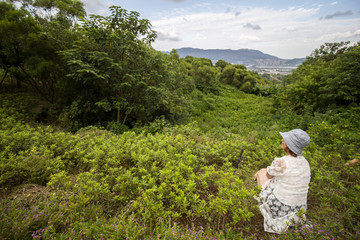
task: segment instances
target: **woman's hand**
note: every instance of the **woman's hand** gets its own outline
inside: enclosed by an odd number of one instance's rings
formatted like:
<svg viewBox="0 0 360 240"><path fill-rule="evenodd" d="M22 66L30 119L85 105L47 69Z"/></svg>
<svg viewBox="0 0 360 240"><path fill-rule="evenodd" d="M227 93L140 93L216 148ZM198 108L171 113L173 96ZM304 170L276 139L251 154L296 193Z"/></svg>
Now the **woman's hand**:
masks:
<svg viewBox="0 0 360 240"><path fill-rule="evenodd" d="M257 181L258 175L258 174L260 171L261 170L257 171L254 175L254 181Z"/></svg>
<svg viewBox="0 0 360 240"><path fill-rule="evenodd" d="M354 165L360 162L359 159L354 159L349 162L344 165L351 166L349 165Z"/></svg>
<svg viewBox="0 0 360 240"><path fill-rule="evenodd" d="M260 170L254 175L254 181L257 181L257 183L260 187L261 186L271 178L274 176L272 176L267 173L267 169L265 168L264 168ZM271 177L268 177L269 176Z"/></svg>

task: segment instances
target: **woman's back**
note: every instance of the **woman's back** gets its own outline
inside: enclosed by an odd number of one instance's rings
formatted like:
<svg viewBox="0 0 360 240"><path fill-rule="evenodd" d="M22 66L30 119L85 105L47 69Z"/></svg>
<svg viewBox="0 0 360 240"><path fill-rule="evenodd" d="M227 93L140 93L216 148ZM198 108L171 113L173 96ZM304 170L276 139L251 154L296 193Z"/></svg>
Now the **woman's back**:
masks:
<svg viewBox="0 0 360 240"><path fill-rule="evenodd" d="M277 158L273 161L272 165L267 168L267 172L274 177L271 181L274 181L274 193L277 198L284 203L288 205L301 205L306 204L307 194L311 177L310 168L308 161L302 156L295 157L288 155L281 158Z"/></svg>

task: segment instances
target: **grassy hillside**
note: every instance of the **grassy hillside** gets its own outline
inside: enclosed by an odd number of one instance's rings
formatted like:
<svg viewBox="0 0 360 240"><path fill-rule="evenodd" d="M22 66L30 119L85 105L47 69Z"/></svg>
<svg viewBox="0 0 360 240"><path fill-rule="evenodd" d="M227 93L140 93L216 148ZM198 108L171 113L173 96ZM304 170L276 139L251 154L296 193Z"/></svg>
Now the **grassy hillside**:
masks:
<svg viewBox="0 0 360 240"><path fill-rule="evenodd" d="M109 16L85 16L83 5L77 1L58 5L59 1L28 1L15 5L10 1L1 1L0 8L1 31L10 37L0 39L0 87L0 239L235 239L280 238L291 239L358 238L360 212L358 171L360 165L345 166L346 162L359 157L360 141L360 43L348 47L350 42L327 43L314 51L292 74L274 82L265 79L240 64L231 64L221 60L213 64L210 59L190 57L181 58L175 50L166 55L150 47L156 36L149 20L139 18L139 13L112 6ZM286 131L295 128L303 128L311 137L311 143L303 153L310 163L312 177L308 199L307 228L297 226L281 236L263 233L263 221L254 198L260 191L252 179L257 170L270 164L274 158L282 155L279 131ZM245 150L238 169L234 169L239 153ZM49 15L40 14L50 9Z"/></svg>
<svg viewBox="0 0 360 240"><path fill-rule="evenodd" d="M219 96L194 91L192 95L193 103L192 118L185 124L173 126L161 121L119 135L94 127L83 128L73 135L52 126L45 126L32 121L37 100L25 93L1 94L0 123L0 185L1 189L0 218L0 235L2 239L176 239L208 239L307 238L311 239L338 238L357 238L359 229L360 189L358 178L359 166L343 166L347 161L358 156L360 130L353 127L351 118L339 120L342 115L321 115L300 117L287 111L274 110L271 99L247 94L232 88L226 88ZM268 234L263 231L262 217L253 198L260 190L252 180L252 175L260 168L269 165L274 157L282 155L279 131L285 131L295 127L303 127L313 139L310 145L303 153L311 165L312 177L308 199L307 220L311 228L294 227L282 236ZM242 148L244 152L238 169L233 169ZM351 109L351 113L355 114L357 109Z"/></svg>

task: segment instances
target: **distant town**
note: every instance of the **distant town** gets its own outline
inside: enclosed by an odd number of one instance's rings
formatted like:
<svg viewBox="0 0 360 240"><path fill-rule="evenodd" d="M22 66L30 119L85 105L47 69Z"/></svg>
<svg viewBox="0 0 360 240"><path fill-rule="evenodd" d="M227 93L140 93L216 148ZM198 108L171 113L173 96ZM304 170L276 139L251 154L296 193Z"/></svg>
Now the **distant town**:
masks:
<svg viewBox="0 0 360 240"><path fill-rule="evenodd" d="M289 74L301 64L306 58L282 59L272 55L266 54L258 50L248 49L240 49L236 50L226 49L208 49L186 48L181 48L176 50L180 57L193 56L193 57L206 58L211 59L214 64L220 59L233 64L242 64L246 66L249 70L257 72L260 74L276 74L285 75Z"/></svg>
<svg viewBox="0 0 360 240"><path fill-rule="evenodd" d="M294 66L258 66L250 65L252 66L247 66L247 69L258 73L261 74L266 74L264 73L271 74L275 74L286 75L292 73L292 71L296 69L298 67Z"/></svg>

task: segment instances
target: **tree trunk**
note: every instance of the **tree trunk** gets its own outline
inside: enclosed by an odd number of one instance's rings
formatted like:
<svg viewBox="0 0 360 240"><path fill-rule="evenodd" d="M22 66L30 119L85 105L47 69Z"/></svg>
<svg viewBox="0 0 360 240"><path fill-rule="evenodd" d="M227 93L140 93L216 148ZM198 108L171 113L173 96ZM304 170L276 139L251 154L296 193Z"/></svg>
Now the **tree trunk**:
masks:
<svg viewBox="0 0 360 240"><path fill-rule="evenodd" d="M127 112L126 114L123 121L122 125L124 125L126 121L128 114Z"/></svg>
<svg viewBox="0 0 360 240"><path fill-rule="evenodd" d="M8 69L6 69L6 71L3 77L2 76L2 80L1 80L0 84L1 86L4 81L7 75L8 71Z"/></svg>
<svg viewBox="0 0 360 240"><path fill-rule="evenodd" d="M38 84L34 78L29 74L27 72L23 67L23 66L20 65L19 67L28 78L30 80L26 81L26 82L36 90L40 95L42 97L47 101L50 103L53 103L51 99L49 99L47 95L42 91L38 85ZM18 82L19 84L21 83L19 82Z"/></svg>

